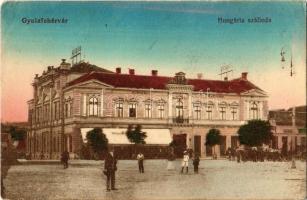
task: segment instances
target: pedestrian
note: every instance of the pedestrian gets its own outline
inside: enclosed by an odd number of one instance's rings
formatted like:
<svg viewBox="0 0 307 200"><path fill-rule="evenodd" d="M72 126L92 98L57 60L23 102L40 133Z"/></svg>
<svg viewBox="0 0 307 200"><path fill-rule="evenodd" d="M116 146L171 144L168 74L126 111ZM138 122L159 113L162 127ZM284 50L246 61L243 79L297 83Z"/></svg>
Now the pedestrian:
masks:
<svg viewBox="0 0 307 200"><path fill-rule="evenodd" d="M232 152L230 147L229 146L227 150L228 160L231 161L231 152Z"/></svg>
<svg viewBox="0 0 307 200"><path fill-rule="evenodd" d="M241 158L241 154L239 146L238 148L237 146L236 151L237 162L240 163Z"/></svg>
<svg viewBox="0 0 307 200"><path fill-rule="evenodd" d="M193 163L194 169L194 173L198 173L198 170L200 159L198 154L195 154L194 156Z"/></svg>
<svg viewBox="0 0 307 200"><path fill-rule="evenodd" d="M139 153L137 156L139 171L139 173L144 173L144 167L143 163L144 159L144 155L140 152Z"/></svg>
<svg viewBox="0 0 307 200"><path fill-rule="evenodd" d="M70 158L69 153L66 149L63 153L62 151L61 158L61 162L63 163L64 167L64 169L68 168L68 161Z"/></svg>
<svg viewBox="0 0 307 200"><path fill-rule="evenodd" d="M183 173L184 169L185 167L186 169L186 173L188 173L188 168L189 156L187 151L184 151L183 159L182 164L182 168L181 173Z"/></svg>
<svg viewBox="0 0 307 200"><path fill-rule="evenodd" d="M115 187L115 173L117 169L117 161L115 157L113 152L108 152L105 159L104 168L104 173L107 177L106 182L107 191L110 191L110 184L111 186L111 190L118 190Z"/></svg>

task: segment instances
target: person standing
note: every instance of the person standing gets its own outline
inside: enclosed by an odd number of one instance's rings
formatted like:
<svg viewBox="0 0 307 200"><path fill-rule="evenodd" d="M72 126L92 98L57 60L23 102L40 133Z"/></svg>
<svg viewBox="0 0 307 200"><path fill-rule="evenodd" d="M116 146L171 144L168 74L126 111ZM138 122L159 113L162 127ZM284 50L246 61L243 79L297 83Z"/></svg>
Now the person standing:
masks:
<svg viewBox="0 0 307 200"><path fill-rule="evenodd" d="M111 186L111 190L118 190L115 187L115 172L117 169L117 161L113 153L114 152L108 152L105 159L104 168L104 172L107 177L106 182L107 191L110 191L110 184Z"/></svg>
<svg viewBox="0 0 307 200"><path fill-rule="evenodd" d="M62 151L61 158L61 162L63 163L64 167L64 169L68 168L68 160L70 159L69 154L69 153L66 149L63 153Z"/></svg>
<svg viewBox="0 0 307 200"><path fill-rule="evenodd" d="M139 153L137 156L139 171L139 173L144 173L144 167L143 163L144 159L144 155L140 152Z"/></svg>
<svg viewBox="0 0 307 200"><path fill-rule="evenodd" d="M186 169L186 173L188 173L188 166L189 160L189 156L187 151L184 151L183 159L182 164L182 168L181 173L183 173L184 169L185 167Z"/></svg>
<svg viewBox="0 0 307 200"><path fill-rule="evenodd" d="M198 170L200 159L198 154L195 154L194 156L193 163L194 169L194 173L198 173Z"/></svg>

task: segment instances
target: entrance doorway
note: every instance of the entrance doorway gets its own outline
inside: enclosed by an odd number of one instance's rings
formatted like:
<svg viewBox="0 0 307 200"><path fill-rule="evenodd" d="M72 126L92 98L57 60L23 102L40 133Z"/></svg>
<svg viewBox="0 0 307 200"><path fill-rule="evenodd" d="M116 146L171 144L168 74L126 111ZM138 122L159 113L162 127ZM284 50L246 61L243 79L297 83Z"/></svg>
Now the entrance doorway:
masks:
<svg viewBox="0 0 307 200"><path fill-rule="evenodd" d="M197 136L199 135L195 136L194 137L194 153L199 155L200 157L201 153L201 144L202 146L201 141L201 136Z"/></svg>
<svg viewBox="0 0 307 200"><path fill-rule="evenodd" d="M222 156L226 156L226 136L221 136L220 152L221 157Z"/></svg>
<svg viewBox="0 0 307 200"><path fill-rule="evenodd" d="M238 145L238 136L231 136L231 148L236 148Z"/></svg>
<svg viewBox="0 0 307 200"><path fill-rule="evenodd" d="M174 149L174 153L177 158L182 158L183 156L184 149L185 151L187 147L186 142L186 140L187 134L174 134L173 137L174 145L175 143Z"/></svg>

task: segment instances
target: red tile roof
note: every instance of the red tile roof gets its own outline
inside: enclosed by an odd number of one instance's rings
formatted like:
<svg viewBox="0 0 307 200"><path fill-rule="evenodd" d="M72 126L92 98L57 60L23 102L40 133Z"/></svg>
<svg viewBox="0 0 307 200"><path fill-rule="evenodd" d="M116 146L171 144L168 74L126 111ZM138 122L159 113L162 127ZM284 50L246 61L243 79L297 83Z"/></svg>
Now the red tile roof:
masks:
<svg viewBox="0 0 307 200"><path fill-rule="evenodd" d="M155 89L166 89L166 86L174 77L154 76L135 75L125 74L115 74L117 73L112 74L95 72L91 72L76 79L68 83L67 86L70 86L90 80L97 80L106 84L111 85L115 87L129 88L148 89L152 88ZM207 91L207 88L210 88L210 92L227 93L241 93L253 89L257 89L262 90L256 86L249 81L239 78L233 80L227 81L215 80L193 79L187 79L187 84L194 86L194 91Z"/></svg>

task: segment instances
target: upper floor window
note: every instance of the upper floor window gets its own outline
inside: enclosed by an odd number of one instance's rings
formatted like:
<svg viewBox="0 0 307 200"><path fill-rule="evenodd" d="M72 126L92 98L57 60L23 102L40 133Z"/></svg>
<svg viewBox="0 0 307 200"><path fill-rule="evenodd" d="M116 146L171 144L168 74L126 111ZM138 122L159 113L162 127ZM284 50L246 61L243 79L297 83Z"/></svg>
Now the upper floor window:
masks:
<svg viewBox="0 0 307 200"><path fill-rule="evenodd" d="M130 103L128 109L129 114L128 112L129 116L130 117L136 117L136 103Z"/></svg>
<svg viewBox="0 0 307 200"><path fill-rule="evenodd" d="M53 107L54 105L53 112L53 119L57 120L60 119L60 102L58 101L56 102L54 102Z"/></svg>
<svg viewBox="0 0 307 200"><path fill-rule="evenodd" d="M178 99L176 105L176 117L179 118L183 118L183 104L182 99Z"/></svg>
<svg viewBox="0 0 307 200"><path fill-rule="evenodd" d="M222 106L220 108L219 106L220 118L221 120L225 120L226 118L226 107Z"/></svg>
<svg viewBox="0 0 307 200"><path fill-rule="evenodd" d="M213 103L209 102L206 108L206 119L211 120L212 120L213 105Z"/></svg>
<svg viewBox="0 0 307 200"><path fill-rule="evenodd" d="M115 106L116 110L116 117L123 117L123 102L116 102Z"/></svg>
<svg viewBox="0 0 307 200"><path fill-rule="evenodd" d="M165 110L164 108L164 104L158 104L157 109L158 107L158 117L160 118L164 118L164 114Z"/></svg>
<svg viewBox="0 0 307 200"><path fill-rule="evenodd" d="M201 119L201 108L200 104L196 103L198 104L194 104L194 118L197 119Z"/></svg>
<svg viewBox="0 0 307 200"><path fill-rule="evenodd" d="M150 118L152 115L152 111L151 113L152 108L150 107L152 107L150 103L146 103L148 104L145 104L145 116L146 118Z"/></svg>
<svg viewBox="0 0 307 200"><path fill-rule="evenodd" d="M231 110L231 119L234 120L238 120L238 108L236 107L232 107L230 108Z"/></svg>
<svg viewBox="0 0 307 200"><path fill-rule="evenodd" d="M92 116L98 116L98 108L99 110L98 102L98 98L96 97L91 97L89 100L89 115Z"/></svg>
<svg viewBox="0 0 307 200"><path fill-rule="evenodd" d="M258 117L258 106L256 102L252 102L250 109L250 118L255 119L259 118Z"/></svg>

